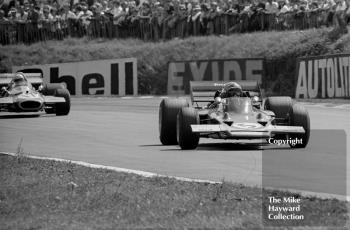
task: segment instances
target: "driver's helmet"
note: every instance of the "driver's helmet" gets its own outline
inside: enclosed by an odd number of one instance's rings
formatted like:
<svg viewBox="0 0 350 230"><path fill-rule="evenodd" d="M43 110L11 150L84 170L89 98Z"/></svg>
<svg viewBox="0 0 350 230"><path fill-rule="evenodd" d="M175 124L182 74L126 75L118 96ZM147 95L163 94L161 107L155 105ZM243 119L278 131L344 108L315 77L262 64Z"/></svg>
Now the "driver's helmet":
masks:
<svg viewBox="0 0 350 230"><path fill-rule="evenodd" d="M12 80L12 86L14 87L19 86L23 86L27 84L26 78L25 77L23 73L19 72L17 73L16 73L14 78Z"/></svg>
<svg viewBox="0 0 350 230"><path fill-rule="evenodd" d="M234 82L228 82L230 83L226 83L223 88L223 91L227 98L228 97L241 96L242 92L242 88L238 83Z"/></svg>

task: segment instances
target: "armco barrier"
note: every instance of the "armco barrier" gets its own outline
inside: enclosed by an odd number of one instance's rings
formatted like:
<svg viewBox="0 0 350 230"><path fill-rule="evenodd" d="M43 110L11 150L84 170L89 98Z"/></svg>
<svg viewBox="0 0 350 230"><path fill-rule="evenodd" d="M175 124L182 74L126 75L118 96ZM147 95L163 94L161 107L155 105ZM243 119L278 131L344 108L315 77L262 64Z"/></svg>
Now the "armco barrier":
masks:
<svg viewBox="0 0 350 230"><path fill-rule="evenodd" d="M43 76L44 83L64 83L72 95L82 96L83 95L99 95L104 96L117 95L121 96L128 95L138 95L137 62L136 58L127 58L125 59L112 59L93 61L62 63L41 65L23 66L14 66L11 71L15 72L20 71L29 73L38 72L42 74Z"/></svg>
<svg viewBox="0 0 350 230"><path fill-rule="evenodd" d="M312 57L298 59L297 62L296 78L295 80L296 84L295 95L296 98L350 98L350 54L339 54L335 55L331 55Z"/></svg>

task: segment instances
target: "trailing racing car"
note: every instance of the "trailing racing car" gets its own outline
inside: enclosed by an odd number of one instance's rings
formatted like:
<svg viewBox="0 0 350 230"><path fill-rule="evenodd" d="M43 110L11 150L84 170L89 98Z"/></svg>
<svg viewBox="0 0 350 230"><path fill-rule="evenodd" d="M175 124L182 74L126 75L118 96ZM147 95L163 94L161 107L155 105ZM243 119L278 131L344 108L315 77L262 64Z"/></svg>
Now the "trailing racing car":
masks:
<svg viewBox="0 0 350 230"><path fill-rule="evenodd" d="M43 80L40 74L25 74L20 72L13 74L0 74L0 84L1 88L0 95L0 112L14 112L18 113L25 112L37 112L44 111L48 114L64 115L68 115L70 108L70 92L61 84L49 84L43 85Z"/></svg>
<svg viewBox="0 0 350 230"><path fill-rule="evenodd" d="M195 149L198 145L200 138L229 139L241 140L254 139L268 140L271 144L271 139L280 140L282 139L293 148L305 148L308 144L310 133L310 119L307 110L301 105L296 103L289 97L268 97L263 101L260 87L257 81L238 81L229 83L204 81L200 82L190 81L191 97L191 101L184 98L173 98L163 99L160 104L159 113L159 126L160 140L163 145L170 145L179 144L182 149Z"/></svg>

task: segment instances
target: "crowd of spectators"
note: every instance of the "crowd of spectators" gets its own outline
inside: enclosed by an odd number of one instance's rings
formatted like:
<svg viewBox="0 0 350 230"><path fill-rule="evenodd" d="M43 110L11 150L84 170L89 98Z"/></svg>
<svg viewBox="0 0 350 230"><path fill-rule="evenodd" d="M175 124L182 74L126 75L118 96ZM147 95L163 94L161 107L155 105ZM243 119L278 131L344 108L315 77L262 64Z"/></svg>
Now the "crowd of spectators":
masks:
<svg viewBox="0 0 350 230"><path fill-rule="evenodd" d="M199 23L200 34L210 34L214 33L216 24L214 22L216 18L222 15L243 15L247 18L253 18L262 14L267 15L273 15L276 19L280 15L291 14L296 15L299 13L322 11L327 13L320 14L323 18L319 19L326 25L333 24L341 25L346 24L350 14L350 0L272 0L0 0L0 27L4 24L29 24L33 27L40 29L44 27L53 33L59 32L66 33L69 26L68 21L73 22L79 22L82 34L87 34L92 22L101 21L108 23L112 29L108 33L113 37L118 36L118 31L114 28L123 28L130 29L132 25L149 24L159 28L159 37L166 38L170 36L171 31L179 21L186 22L187 28L181 28L187 31L192 30L195 22ZM259 16L257 23L248 24L255 30L259 30L264 29L264 23ZM236 20L235 27L229 28L230 31L241 30L242 26L242 20Z"/></svg>

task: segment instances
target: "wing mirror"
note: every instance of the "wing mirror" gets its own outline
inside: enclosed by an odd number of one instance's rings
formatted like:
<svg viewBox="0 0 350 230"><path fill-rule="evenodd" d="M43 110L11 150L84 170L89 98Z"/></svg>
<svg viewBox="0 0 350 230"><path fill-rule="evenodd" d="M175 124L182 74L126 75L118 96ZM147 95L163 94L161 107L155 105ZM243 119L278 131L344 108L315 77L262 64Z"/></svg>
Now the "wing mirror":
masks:
<svg viewBox="0 0 350 230"><path fill-rule="evenodd" d="M259 97L255 96L252 98L252 102L255 103L259 103L260 101Z"/></svg>
<svg viewBox="0 0 350 230"><path fill-rule="evenodd" d="M222 99L221 97L216 97L214 101L217 105L218 104L221 103Z"/></svg>
<svg viewBox="0 0 350 230"><path fill-rule="evenodd" d="M252 97L251 101L252 99L252 105L256 107L260 108L260 104L261 106L260 102L260 98L257 96L253 96L255 97Z"/></svg>
<svg viewBox="0 0 350 230"><path fill-rule="evenodd" d="M210 109L214 108L221 103L222 103L222 98L219 96L214 98L214 102L212 103L208 106Z"/></svg>
<svg viewBox="0 0 350 230"><path fill-rule="evenodd" d="M39 92L43 90L44 86L41 84L38 88L38 90Z"/></svg>

